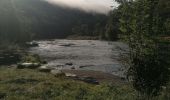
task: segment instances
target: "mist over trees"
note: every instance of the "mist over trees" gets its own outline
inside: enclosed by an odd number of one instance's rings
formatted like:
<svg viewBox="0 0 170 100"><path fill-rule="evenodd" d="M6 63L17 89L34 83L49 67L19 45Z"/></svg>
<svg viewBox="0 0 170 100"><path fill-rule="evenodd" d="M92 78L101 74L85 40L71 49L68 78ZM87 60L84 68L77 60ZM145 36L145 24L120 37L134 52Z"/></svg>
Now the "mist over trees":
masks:
<svg viewBox="0 0 170 100"><path fill-rule="evenodd" d="M94 13L87 13L80 10L66 8L54 5L52 5L44 1L40 0L1 0L0 3L0 40L5 41L19 42L23 42L35 39L41 39L60 38L64 38L70 35L75 35L73 34L84 36L95 36L100 37L103 39L107 39L105 38L110 37L112 32L114 31L110 28L113 28L112 22L107 20L111 20L114 18L108 17L112 14L106 15ZM105 32L107 32L107 36L106 34Z"/></svg>

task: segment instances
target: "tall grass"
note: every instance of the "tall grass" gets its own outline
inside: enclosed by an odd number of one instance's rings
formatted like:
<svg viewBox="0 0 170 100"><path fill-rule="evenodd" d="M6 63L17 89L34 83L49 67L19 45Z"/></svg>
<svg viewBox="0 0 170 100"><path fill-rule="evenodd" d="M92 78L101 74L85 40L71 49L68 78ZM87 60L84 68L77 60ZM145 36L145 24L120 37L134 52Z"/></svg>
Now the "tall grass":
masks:
<svg viewBox="0 0 170 100"><path fill-rule="evenodd" d="M11 100L138 100L137 94L133 88L129 85L114 85L110 83L102 83L99 85L94 85L88 84L78 81L63 78L57 78L50 74L46 73L42 73L35 70L23 69L21 70L13 68L7 68L1 67L0 70L0 99ZM165 89L159 97L153 98L153 100L170 100L170 91L169 87Z"/></svg>

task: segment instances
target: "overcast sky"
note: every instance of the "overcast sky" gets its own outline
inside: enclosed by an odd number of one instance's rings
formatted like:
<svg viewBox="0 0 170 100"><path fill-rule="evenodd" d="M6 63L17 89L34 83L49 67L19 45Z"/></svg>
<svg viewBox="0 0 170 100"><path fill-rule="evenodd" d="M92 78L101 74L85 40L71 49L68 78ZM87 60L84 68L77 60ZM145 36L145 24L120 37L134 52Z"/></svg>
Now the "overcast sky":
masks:
<svg viewBox="0 0 170 100"><path fill-rule="evenodd" d="M117 3L115 2L112 1L114 0L44 0L52 4L59 5L63 7L77 8L87 12L95 12L99 13L106 14L112 9L114 9L110 6L117 6Z"/></svg>

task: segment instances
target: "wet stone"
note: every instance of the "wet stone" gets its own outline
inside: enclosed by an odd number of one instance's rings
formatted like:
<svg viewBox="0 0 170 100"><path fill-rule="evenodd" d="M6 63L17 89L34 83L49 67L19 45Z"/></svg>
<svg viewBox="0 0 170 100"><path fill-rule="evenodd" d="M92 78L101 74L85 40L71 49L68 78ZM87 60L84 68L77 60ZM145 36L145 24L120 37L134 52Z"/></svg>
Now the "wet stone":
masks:
<svg viewBox="0 0 170 100"><path fill-rule="evenodd" d="M69 43L67 44L62 44L58 46L60 46L69 47L74 45L76 44Z"/></svg>

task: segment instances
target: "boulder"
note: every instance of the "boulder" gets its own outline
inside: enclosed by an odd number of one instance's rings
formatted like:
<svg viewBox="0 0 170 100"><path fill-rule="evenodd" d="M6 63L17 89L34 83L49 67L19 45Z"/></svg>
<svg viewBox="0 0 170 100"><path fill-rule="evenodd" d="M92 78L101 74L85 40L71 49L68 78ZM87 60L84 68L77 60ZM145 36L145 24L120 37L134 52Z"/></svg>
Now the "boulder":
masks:
<svg viewBox="0 0 170 100"><path fill-rule="evenodd" d="M60 70L58 70L54 69L56 70L51 70L51 74L55 75L55 77L61 77L66 76L66 74Z"/></svg>
<svg viewBox="0 0 170 100"><path fill-rule="evenodd" d="M77 77L77 75L75 74L69 73L65 73L66 77Z"/></svg>
<svg viewBox="0 0 170 100"><path fill-rule="evenodd" d="M48 68L47 66L41 66L38 70L41 72L46 72L47 73L51 72L52 68Z"/></svg>
<svg viewBox="0 0 170 100"><path fill-rule="evenodd" d="M38 68L41 64L37 63L19 63L17 66L18 69L22 69L26 68L30 69L34 69Z"/></svg>

